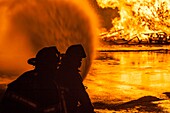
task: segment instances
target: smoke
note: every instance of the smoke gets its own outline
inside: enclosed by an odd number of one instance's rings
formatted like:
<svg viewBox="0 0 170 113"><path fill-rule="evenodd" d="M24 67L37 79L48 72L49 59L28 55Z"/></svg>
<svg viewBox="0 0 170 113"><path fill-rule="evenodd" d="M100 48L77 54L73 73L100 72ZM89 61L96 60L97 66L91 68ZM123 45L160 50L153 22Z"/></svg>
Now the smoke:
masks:
<svg viewBox="0 0 170 113"><path fill-rule="evenodd" d="M84 78L87 74L95 54L95 49L97 45L97 29L98 25L97 18L93 10L86 1L82 0L12 0L8 1L4 0L0 0L0 13L1 11L0 20L1 18L0 25L1 23L0 32L0 77L8 77L16 75L19 76L23 72L32 68L27 63L27 58L34 57L38 50L45 46L56 45L60 52L64 53L69 46L73 44L77 44L81 43L86 51L87 57L83 63L82 71L82 75Z"/></svg>
<svg viewBox="0 0 170 113"><path fill-rule="evenodd" d="M118 10L119 12L118 7L113 8L109 7L104 7L104 8L100 6L99 5L97 1L95 0L88 0L90 3L92 7L94 7L95 10L99 18L100 23L101 27L106 28L108 32L113 26L112 21L112 20L117 17L120 17L120 13L119 15Z"/></svg>

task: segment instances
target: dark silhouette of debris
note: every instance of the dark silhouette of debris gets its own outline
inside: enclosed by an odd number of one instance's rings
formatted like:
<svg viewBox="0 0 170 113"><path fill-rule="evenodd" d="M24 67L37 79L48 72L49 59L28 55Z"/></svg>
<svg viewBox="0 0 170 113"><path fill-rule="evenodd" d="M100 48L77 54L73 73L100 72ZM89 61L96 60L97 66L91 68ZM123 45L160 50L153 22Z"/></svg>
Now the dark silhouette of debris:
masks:
<svg viewBox="0 0 170 113"><path fill-rule="evenodd" d="M170 97L170 92L165 92L162 94L165 94L169 99Z"/></svg>
<svg viewBox="0 0 170 113"><path fill-rule="evenodd" d="M118 111L123 110L128 110L136 108L139 112L163 112L163 108L158 106L158 104L154 103L151 102L159 101L164 100L153 96L144 96L136 100L134 100L127 102L119 104L109 104L102 102L96 102L94 103L94 107L98 109L105 109Z"/></svg>

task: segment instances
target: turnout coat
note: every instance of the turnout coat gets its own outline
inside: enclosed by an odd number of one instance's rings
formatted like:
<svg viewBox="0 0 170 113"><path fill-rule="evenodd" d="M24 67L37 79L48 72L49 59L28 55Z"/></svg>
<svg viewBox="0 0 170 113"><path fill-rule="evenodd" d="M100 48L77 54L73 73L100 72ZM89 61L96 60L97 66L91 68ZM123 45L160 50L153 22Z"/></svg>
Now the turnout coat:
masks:
<svg viewBox="0 0 170 113"><path fill-rule="evenodd" d="M59 97L57 87L55 83L48 77L42 78L44 77L38 77L41 76L35 70L31 70L31 71L26 72L23 74L18 78L16 80L9 84L1 103L1 112L4 113L50 113L57 112L58 109L59 111Z"/></svg>

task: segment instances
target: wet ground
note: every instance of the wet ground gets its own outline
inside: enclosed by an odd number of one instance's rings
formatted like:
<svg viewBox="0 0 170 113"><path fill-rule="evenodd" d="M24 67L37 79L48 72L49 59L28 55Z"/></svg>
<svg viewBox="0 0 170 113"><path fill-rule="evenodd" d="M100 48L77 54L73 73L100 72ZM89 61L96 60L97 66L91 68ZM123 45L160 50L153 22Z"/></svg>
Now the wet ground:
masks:
<svg viewBox="0 0 170 113"><path fill-rule="evenodd" d="M147 113L147 112L154 113L170 113L170 93L169 95L170 89L170 74L169 76L170 70L170 53L167 51L137 52L130 51L128 52L103 52L98 53L97 58L94 62L90 72L84 82L88 87L88 91L96 109L100 113L125 112L125 113L129 112L130 113L142 112ZM136 48L129 48L130 50L134 50ZM167 92L166 95L162 93ZM154 48L147 48L148 49L152 49ZM154 49L158 49L157 47Z"/></svg>

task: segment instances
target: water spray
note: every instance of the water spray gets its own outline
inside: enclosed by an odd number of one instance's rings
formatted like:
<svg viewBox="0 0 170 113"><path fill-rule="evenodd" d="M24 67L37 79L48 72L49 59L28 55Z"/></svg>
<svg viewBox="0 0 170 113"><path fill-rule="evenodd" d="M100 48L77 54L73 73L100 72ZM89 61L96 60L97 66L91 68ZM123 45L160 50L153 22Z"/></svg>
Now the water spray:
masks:
<svg viewBox="0 0 170 113"><path fill-rule="evenodd" d="M4 78L13 76L17 77L18 76L25 71L32 68L27 64L27 60L32 57L34 57L38 50L46 46L56 45L58 49L63 54L69 46L75 44L82 44L86 52L87 57L83 63L82 70L81 68L83 79L87 74L95 54L95 50L97 43L97 26L98 28L97 18L93 10L89 5L87 1L69 0L14 0L6 1L1 0L0 3L1 20L0 37L0 66L1 64L0 73L0 78L4 77Z"/></svg>

